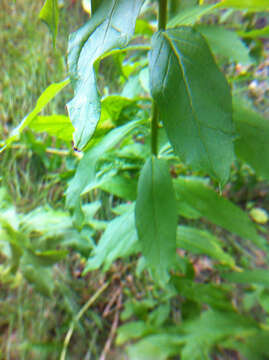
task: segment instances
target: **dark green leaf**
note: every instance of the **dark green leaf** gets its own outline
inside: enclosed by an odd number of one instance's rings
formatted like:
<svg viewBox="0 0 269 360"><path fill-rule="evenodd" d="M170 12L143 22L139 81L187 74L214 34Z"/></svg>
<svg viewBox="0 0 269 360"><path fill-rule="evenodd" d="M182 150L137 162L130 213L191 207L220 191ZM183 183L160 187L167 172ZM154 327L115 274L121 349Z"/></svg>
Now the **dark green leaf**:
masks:
<svg viewBox="0 0 269 360"><path fill-rule="evenodd" d="M125 176L121 175L117 175L110 178L106 181L101 184L100 187L101 189L118 197L123 199L128 200L134 201L136 198L137 180L130 177Z"/></svg>
<svg viewBox="0 0 269 360"><path fill-rule="evenodd" d="M74 98L68 104L68 109L71 120L75 128L74 139L75 148L83 149L88 143L95 129L100 117L100 101L95 77L94 66L95 62L105 53L115 48L125 48L130 40L135 28L135 22L143 2L143 0L107 0L102 2L90 20L85 25L70 36L68 50L68 59L70 75L72 84L75 90Z"/></svg>
<svg viewBox="0 0 269 360"><path fill-rule="evenodd" d="M256 243L260 243L262 241L258 234L254 225L248 216L244 211L227 199L219 195L212 189L201 182L194 179L177 178L174 183L176 193L178 201L185 203L190 207L194 208L195 211L200 213L200 216L206 217L209 221L226 229L244 238L249 239Z"/></svg>
<svg viewBox="0 0 269 360"><path fill-rule="evenodd" d="M229 86L224 76L218 68L204 38L196 31L189 27L182 27L156 33L153 37L150 55L150 79L152 95L158 106L160 118L164 123L170 142L183 161L197 169L202 169L225 184L229 176L230 166L233 160L233 147L234 127L232 121L232 103Z"/></svg>
<svg viewBox="0 0 269 360"><path fill-rule="evenodd" d="M173 284L177 290L179 295L187 299L197 303L204 304L208 305L214 309L219 310L226 310L232 311L233 309L232 305L229 299L229 293L221 287L219 285L211 284L197 283L192 280L187 279L183 277L174 276L173 280Z"/></svg>
<svg viewBox="0 0 269 360"><path fill-rule="evenodd" d="M46 0L40 12L39 17L42 21L46 23L51 33L53 38L53 43L55 47L55 45L58 28L59 15L58 10L58 0Z"/></svg>
<svg viewBox="0 0 269 360"><path fill-rule="evenodd" d="M238 98L235 98L234 103L234 120L239 137L235 140L235 151L237 156L249 164L256 171L258 175L262 176L269 180L269 141L268 143L269 135L269 121L248 106L244 105L243 101Z"/></svg>
<svg viewBox="0 0 269 360"><path fill-rule="evenodd" d="M183 325L185 331L187 335L185 339L186 343L182 352L182 360L193 360L210 359L209 354L213 346L227 337L233 337L238 336L242 337L250 335L256 332L258 328L254 322L236 313L230 312L219 312L210 310L205 312L198 318L190 322Z"/></svg>
<svg viewBox="0 0 269 360"><path fill-rule="evenodd" d="M166 161L155 157L148 159L141 171L138 186L138 193L136 205L136 224L143 255L145 256L148 265L157 279L161 282L167 281L167 272L173 265L175 260L177 216L176 203L173 186Z"/></svg>

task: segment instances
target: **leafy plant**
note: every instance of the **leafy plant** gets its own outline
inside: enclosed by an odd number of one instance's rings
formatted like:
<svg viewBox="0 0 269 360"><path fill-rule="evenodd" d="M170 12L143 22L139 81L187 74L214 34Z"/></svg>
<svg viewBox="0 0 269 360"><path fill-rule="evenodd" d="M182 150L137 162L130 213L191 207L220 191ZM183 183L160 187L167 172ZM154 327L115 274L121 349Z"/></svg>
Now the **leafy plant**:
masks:
<svg viewBox="0 0 269 360"><path fill-rule="evenodd" d="M255 358L252 338L265 339L268 334L266 321L268 309L266 271L254 267L251 252L258 249L264 253L264 265L267 265L268 245L258 228L245 211L222 195L234 163L242 161L252 167L257 174L268 180L268 145L266 141L269 131L266 120L247 105L242 98L232 94L232 78L228 81L221 70L221 65L239 60L246 64L255 63L248 48L241 38L248 35L247 31L232 32L226 24L222 27L199 23L201 17L219 13L223 9L244 9L249 12L269 10L267 1L245 1L227 0L211 5L182 2L172 10L168 20L168 1L116 0L91 1L91 17L82 27L70 35L68 49L69 79L49 86L40 97L35 108L13 132L3 148L10 146L27 126L36 131L45 131L69 141L72 129L74 149L83 152L66 192L66 203L73 215L74 224L80 231L88 225L87 202L99 188L110 195L111 206L106 216L108 223L94 224L99 231L105 229L96 245L92 244L84 253L87 259L84 273L99 268L108 269L115 259L141 254L137 268L137 277L147 269L154 282L154 294L145 302L127 302L124 321L131 316L137 320L121 326L118 335L118 343L143 338L128 350L131 359L166 359L180 354L182 359L209 359L213 352L236 349L249 359ZM248 285L254 302L258 302L264 316L261 320L244 314L246 305L232 303L232 285L237 283ZM75 96L67 105L69 117L54 114L49 117L38 116L41 111L70 81ZM47 0L39 16L47 23L55 41L58 23L57 1ZM208 278L196 269L194 260L197 255L203 255L210 259L210 274L218 279L215 284L207 284ZM98 90L98 74L106 76L105 65L108 60L118 76L111 88L101 83ZM172 320L170 314L174 302L181 316L178 322ZM260 358L268 357L269 347L261 339ZM11 240L15 258L20 258L21 252ZM152 9L157 11L158 25L149 20L155 13ZM232 46L238 46L240 53L232 51ZM62 129L63 123L66 131L63 137ZM263 161L257 152L263 152ZM29 253L29 246L22 249ZM244 296L246 304L250 297ZM208 222L213 230L208 229Z"/></svg>

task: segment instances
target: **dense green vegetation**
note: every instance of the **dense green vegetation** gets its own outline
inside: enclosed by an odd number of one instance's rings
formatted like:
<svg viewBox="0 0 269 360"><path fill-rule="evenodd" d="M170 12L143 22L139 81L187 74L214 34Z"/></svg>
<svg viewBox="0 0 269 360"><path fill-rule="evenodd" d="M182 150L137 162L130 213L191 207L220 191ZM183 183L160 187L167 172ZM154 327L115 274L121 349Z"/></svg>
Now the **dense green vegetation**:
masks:
<svg viewBox="0 0 269 360"><path fill-rule="evenodd" d="M0 6L1 47L0 120L1 137L0 168L0 359L128 359L132 360L179 359L184 360L225 359L260 360L269 358L268 227L269 132L268 115L268 0L188 1L184 0L156 1L129 0L59 1L3 0ZM41 20L48 25L48 32Z"/></svg>

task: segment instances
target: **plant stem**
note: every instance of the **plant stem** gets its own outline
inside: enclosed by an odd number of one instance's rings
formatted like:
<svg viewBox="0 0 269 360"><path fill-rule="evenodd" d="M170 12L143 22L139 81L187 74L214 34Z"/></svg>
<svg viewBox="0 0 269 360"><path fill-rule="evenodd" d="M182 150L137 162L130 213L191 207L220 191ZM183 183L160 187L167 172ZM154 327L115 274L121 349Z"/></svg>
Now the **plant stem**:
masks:
<svg viewBox="0 0 269 360"><path fill-rule="evenodd" d="M151 151L153 155L157 156L158 148L158 111L157 106L155 102L153 102L152 114L151 129ZM158 15L158 30L165 30L166 26L167 16L167 0L159 0Z"/></svg>
<svg viewBox="0 0 269 360"><path fill-rule="evenodd" d="M158 111L157 106L155 102L153 102L152 114L151 127L151 151L153 155L157 156L158 150Z"/></svg>
<svg viewBox="0 0 269 360"><path fill-rule="evenodd" d="M167 16L167 0L159 0L158 18L158 30L165 30L166 26Z"/></svg>

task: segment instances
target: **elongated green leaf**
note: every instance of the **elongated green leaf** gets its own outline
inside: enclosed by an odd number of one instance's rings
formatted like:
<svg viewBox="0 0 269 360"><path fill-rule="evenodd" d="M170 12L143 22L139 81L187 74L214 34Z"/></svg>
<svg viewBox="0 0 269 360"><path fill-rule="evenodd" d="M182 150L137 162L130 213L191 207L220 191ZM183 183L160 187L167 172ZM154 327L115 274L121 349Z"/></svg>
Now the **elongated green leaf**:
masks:
<svg viewBox="0 0 269 360"><path fill-rule="evenodd" d="M233 137L234 129L232 121L232 104L229 86L224 76L218 69L207 44L202 36L196 31L189 27L182 27L156 33L153 37L150 55L150 79L152 95L158 106L160 116L172 145L183 161L195 168L204 170L225 184L229 176L230 165L233 160Z"/></svg>
<svg viewBox="0 0 269 360"><path fill-rule="evenodd" d="M223 28L225 27L217 26L198 25L197 28L201 34L205 36L211 49L214 54L219 55L226 57L231 61L240 63L244 65L248 65L252 63L252 60L249 55L249 51L248 47L244 44L238 35L233 31Z"/></svg>
<svg viewBox="0 0 269 360"><path fill-rule="evenodd" d="M145 256L148 265L152 270L156 277L160 282L164 282L167 278L167 271L173 266L175 258L176 242L177 213L176 208L176 202L172 182L166 162L153 156L147 160L141 172L138 184L138 193L136 205L136 225L143 255Z"/></svg>
<svg viewBox="0 0 269 360"><path fill-rule="evenodd" d="M144 0L107 0L102 2L90 20L82 28L70 35L68 50L68 59L70 75L75 92L74 98L67 105L71 121L75 127L74 140L75 147L82 150L87 145L95 129L100 117L100 101L96 81L94 69L94 63L105 53L115 48L121 48L126 47L134 31L136 18Z"/></svg>
<svg viewBox="0 0 269 360"><path fill-rule="evenodd" d="M251 284L259 284L264 286L269 287L269 270L261 269L256 269L254 270L246 270L242 272L235 272L223 274L222 275L223 278L231 282L250 285Z"/></svg>
<svg viewBox="0 0 269 360"><path fill-rule="evenodd" d="M207 255L217 260L221 263L232 267L236 266L233 258L222 250L219 240L212 234L207 231L201 230L194 228L186 226L179 226L177 234L177 246L194 254L200 254Z"/></svg>
<svg viewBox="0 0 269 360"><path fill-rule="evenodd" d="M244 38L254 38L252 39L259 38L268 38L269 36L269 26L265 26L264 28L260 29L255 29L248 31L237 31L238 35Z"/></svg>
<svg viewBox="0 0 269 360"><path fill-rule="evenodd" d="M218 5L218 7L223 8L229 8L229 7L242 10L245 9L251 11L269 11L269 4L268 0L222 0Z"/></svg>
<svg viewBox="0 0 269 360"><path fill-rule="evenodd" d="M81 193L92 183L96 182L96 164L100 157L107 151L112 148L121 140L140 124L140 121L134 121L128 123L109 132L98 144L86 151L78 166L76 173L74 177L71 181L67 190L67 206L71 208L75 208L79 200Z"/></svg>
<svg viewBox="0 0 269 360"><path fill-rule="evenodd" d="M58 0L46 0L40 12L39 17L42 21L46 23L51 33L53 38L53 43L55 47L56 38L58 29L59 16L58 7Z"/></svg>
<svg viewBox="0 0 269 360"><path fill-rule="evenodd" d="M189 206L195 209L196 212L200 212L201 216L205 217L213 223L218 225L244 238L249 239L256 243L260 243L262 241L256 231L255 225L251 221L247 214L237 206L227 199L219 195L212 189L202 183L203 182L192 179L179 178L175 180L174 185L178 201L184 202Z"/></svg>
<svg viewBox="0 0 269 360"><path fill-rule="evenodd" d="M267 119L263 118L263 116L256 112L248 106L247 107L241 99L234 99L233 109L234 107L234 120L239 137L235 140L235 151L237 156L249 164L255 170L257 174L269 180L269 141L268 143L269 135L269 123Z"/></svg>
<svg viewBox="0 0 269 360"><path fill-rule="evenodd" d="M135 225L135 221L134 210L133 205L130 210L126 213L116 218L110 222L106 229L106 230L99 241L97 246L94 250L93 255L89 258L85 268L84 273L92 270L97 269L103 266L106 271L117 258L122 258L138 252L138 248L137 235Z"/></svg>
<svg viewBox="0 0 269 360"><path fill-rule="evenodd" d="M67 79L61 82L52 84L47 87L38 99L35 107L22 121L11 133L9 137L6 141L5 145L1 150L0 148L0 152L4 150L10 144L18 139L21 133L27 125L28 127L36 117L51 100L66 86L69 84L69 79Z"/></svg>
<svg viewBox="0 0 269 360"><path fill-rule="evenodd" d="M192 25L204 15L205 15L209 13L215 9L216 5L217 4L212 4L214 5L204 5L196 6L185 9L181 11L169 21L167 27L170 28L177 26L188 25Z"/></svg>
<svg viewBox="0 0 269 360"><path fill-rule="evenodd" d="M74 129L70 120L67 116L63 115L52 115L50 116L37 116L29 125L29 127L33 130L37 132L45 132L51 136L55 136L66 141L72 141L72 134L74 130Z"/></svg>

